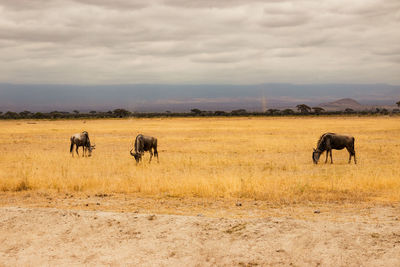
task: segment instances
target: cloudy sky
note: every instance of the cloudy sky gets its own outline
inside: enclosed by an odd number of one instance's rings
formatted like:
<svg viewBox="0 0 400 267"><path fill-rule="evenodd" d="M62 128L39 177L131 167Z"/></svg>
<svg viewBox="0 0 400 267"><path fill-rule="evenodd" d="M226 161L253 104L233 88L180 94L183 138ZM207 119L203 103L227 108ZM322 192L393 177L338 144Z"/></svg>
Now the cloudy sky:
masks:
<svg viewBox="0 0 400 267"><path fill-rule="evenodd" d="M0 83L96 84L162 83L173 84L249 84L277 82L292 83L379 83L400 84L400 0L394 0L227 0L156 0L152 1L134 0L0 0Z"/></svg>

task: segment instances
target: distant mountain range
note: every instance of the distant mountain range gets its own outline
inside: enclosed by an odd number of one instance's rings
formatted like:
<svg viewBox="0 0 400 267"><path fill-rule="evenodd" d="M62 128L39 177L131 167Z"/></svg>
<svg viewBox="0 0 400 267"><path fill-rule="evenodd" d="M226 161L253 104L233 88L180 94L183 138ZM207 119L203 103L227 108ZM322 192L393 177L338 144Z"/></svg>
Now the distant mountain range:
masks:
<svg viewBox="0 0 400 267"><path fill-rule="evenodd" d="M178 85L148 84L116 85L62 85L12 84L0 83L0 111L50 111L54 110L65 111L71 111L75 109L82 111L93 110L104 111L120 108L141 112L162 111L188 111L194 108L205 110L222 110L227 111L235 109L246 109L250 111L260 111L272 108L293 108L298 104L306 104L312 106L322 105L328 109L335 108L361 108L372 106L394 105L400 98L400 86L384 84L282 84L278 83L251 85ZM342 98L348 98L339 102L332 102Z"/></svg>
<svg viewBox="0 0 400 267"><path fill-rule="evenodd" d="M368 108L368 106L362 105L360 103L353 99L349 98L343 98L345 99L340 99L336 101L325 103L321 103L319 106L325 109L330 111L333 110L345 110L346 108L350 108L354 110L363 110L367 108Z"/></svg>

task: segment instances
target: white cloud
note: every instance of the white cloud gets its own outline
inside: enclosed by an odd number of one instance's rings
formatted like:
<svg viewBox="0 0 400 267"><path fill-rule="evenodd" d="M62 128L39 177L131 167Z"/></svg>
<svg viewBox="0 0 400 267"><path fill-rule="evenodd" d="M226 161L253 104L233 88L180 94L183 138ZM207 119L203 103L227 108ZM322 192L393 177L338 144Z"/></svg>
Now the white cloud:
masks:
<svg viewBox="0 0 400 267"><path fill-rule="evenodd" d="M354 1L336 0L315 1L307 0L278 1L234 0L224 1L166 0L148 1L42 0L8 1L0 0L0 82L33 83L69 83L73 84L132 83L245 83L280 82L305 83L311 82L400 83L399 45L400 41L400 19L399 14L400 4L399 0L358 0Z"/></svg>

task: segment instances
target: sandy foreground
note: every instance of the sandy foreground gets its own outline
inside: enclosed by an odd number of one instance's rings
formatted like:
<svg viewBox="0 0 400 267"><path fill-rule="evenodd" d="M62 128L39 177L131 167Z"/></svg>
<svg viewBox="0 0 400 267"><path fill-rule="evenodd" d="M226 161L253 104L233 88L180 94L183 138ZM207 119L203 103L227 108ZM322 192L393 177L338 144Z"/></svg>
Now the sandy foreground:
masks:
<svg viewBox="0 0 400 267"><path fill-rule="evenodd" d="M327 206L319 208L307 206L272 208L263 207L262 203L257 204L246 202L234 205L231 211L222 206L209 208L203 205L204 214L188 215L179 215L150 213L146 214L139 211L112 211L98 209L106 203L127 204L129 200L97 198L84 199L68 198L50 207L41 207L25 204L22 196L12 197L2 195L0 211L0 265L9 266L56 265L92 265L189 266L258 266L272 265L315 266L400 266L400 209L398 205L346 207L342 209L338 206ZM79 204L73 207L65 208L66 202ZM90 208L92 204L94 209L79 209L81 203L83 207ZM220 208L225 208L224 213L215 212ZM173 199L169 205L178 201ZM246 214L241 211L251 212Z"/></svg>

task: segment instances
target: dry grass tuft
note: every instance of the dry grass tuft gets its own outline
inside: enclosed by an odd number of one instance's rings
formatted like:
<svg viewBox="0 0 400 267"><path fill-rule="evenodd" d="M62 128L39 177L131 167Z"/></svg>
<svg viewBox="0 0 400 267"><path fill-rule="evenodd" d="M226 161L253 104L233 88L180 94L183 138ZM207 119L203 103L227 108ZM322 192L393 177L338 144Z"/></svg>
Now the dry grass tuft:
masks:
<svg viewBox="0 0 400 267"><path fill-rule="evenodd" d="M14 190L15 191L26 191L32 189L29 184L28 180L25 178L23 179L18 183L17 184Z"/></svg>
<svg viewBox="0 0 400 267"><path fill-rule="evenodd" d="M129 193L160 197L244 198L266 200L277 203L295 203L311 201L329 202L378 200L392 202L400 200L400 119L387 117L369 118L332 118L320 117L316 118L250 118L158 119L96 120L78 121L37 121L35 125L24 121L0 121L0 188L4 191L39 190L61 192L88 192L96 194ZM326 131L351 134L356 138L356 151L359 165L347 164L348 155L347 151L333 151L334 164L323 164L324 154L317 166L312 165L311 154L319 136ZM135 162L128 152L137 133L152 135L158 138L160 162L147 163L149 155L145 155L144 162L136 166ZM69 135L84 130L88 131L97 148L91 158L72 158L69 153Z"/></svg>

